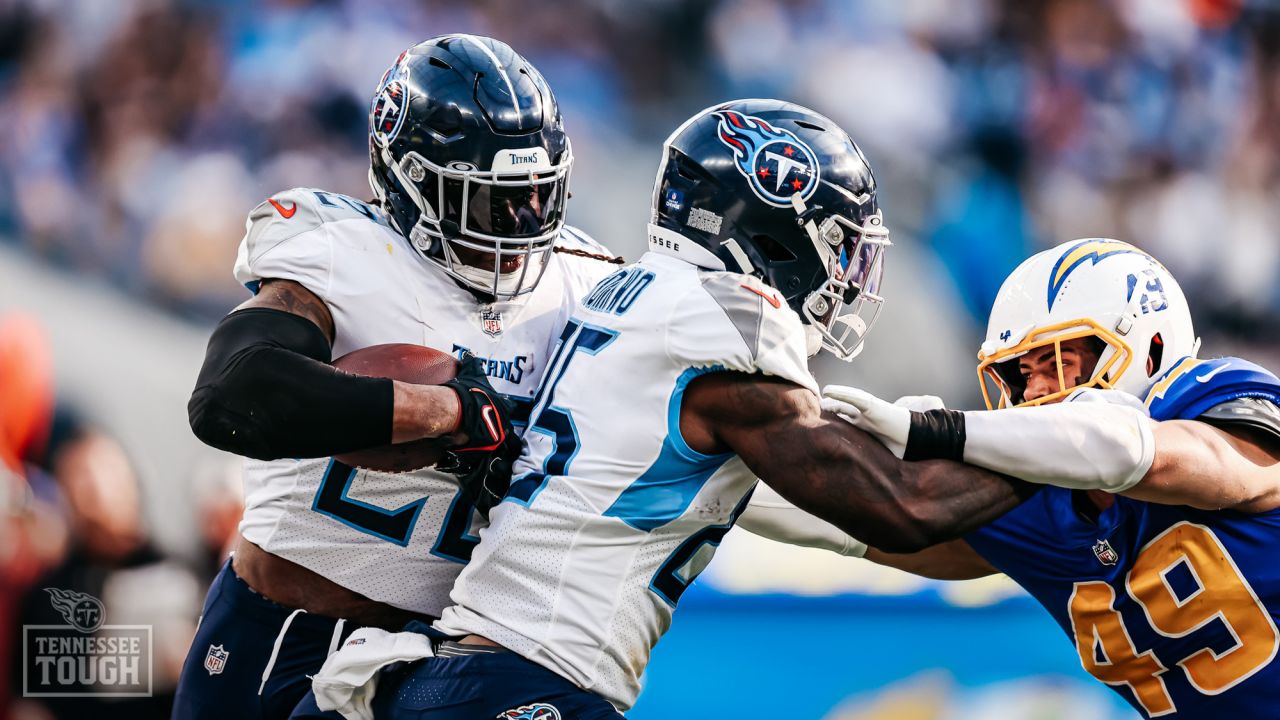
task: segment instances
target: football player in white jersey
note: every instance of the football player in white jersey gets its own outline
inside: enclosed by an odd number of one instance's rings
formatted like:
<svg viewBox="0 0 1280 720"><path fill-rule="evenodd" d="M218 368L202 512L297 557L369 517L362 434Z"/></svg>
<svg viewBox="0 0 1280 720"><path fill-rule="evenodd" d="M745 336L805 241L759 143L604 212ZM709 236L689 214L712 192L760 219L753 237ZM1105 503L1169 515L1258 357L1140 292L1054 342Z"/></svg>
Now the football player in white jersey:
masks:
<svg viewBox="0 0 1280 720"><path fill-rule="evenodd" d="M372 705L379 718L615 718L634 704L651 649L668 627L680 597L746 507L759 477L788 499L874 544L917 549L972 528L1013 507L1028 490L1013 481L953 462L916 463L912 470L867 435L834 417L823 415L806 359L821 346L846 359L855 356L882 303L877 290L887 241L870 168L847 134L824 116L774 99L714 105L686 122L667 140L655 190L649 254L607 278L577 305L544 377L507 497L498 505L434 632L446 638L432 658L386 671Z"/></svg>
<svg viewBox="0 0 1280 720"><path fill-rule="evenodd" d="M354 469L329 456L394 442L453 434L463 450L505 443L510 449L511 410L492 388L526 410L575 301L614 267L606 250L563 222L572 153L555 99L539 72L503 42L457 34L426 41L401 54L378 84L370 112L371 204L324 190L299 188L276 194L251 212L234 273L254 294L215 329L189 408L193 430L204 442L250 458L245 465L246 507L236 554L212 585L178 691L174 718L275 718L288 716L330 651L356 626L398 628L411 618L437 618L483 524L454 477L431 469L400 475ZM411 343L483 358L464 364L457 380L445 386L423 386L340 373L326 363L353 350L384 343ZM492 410L499 414L499 436L492 436L480 416Z"/></svg>

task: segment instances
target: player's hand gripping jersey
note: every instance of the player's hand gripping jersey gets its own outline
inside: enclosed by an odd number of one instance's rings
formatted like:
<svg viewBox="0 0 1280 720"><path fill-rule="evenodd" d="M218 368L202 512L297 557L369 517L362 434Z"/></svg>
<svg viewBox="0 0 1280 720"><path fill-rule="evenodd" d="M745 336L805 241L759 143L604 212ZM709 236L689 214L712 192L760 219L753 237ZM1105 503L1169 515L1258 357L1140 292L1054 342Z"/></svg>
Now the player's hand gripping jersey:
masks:
<svg viewBox="0 0 1280 720"><path fill-rule="evenodd" d="M234 270L237 279L254 291L265 278L296 281L327 303L335 325L333 357L381 343L416 343L459 354L466 349L489 361L488 372L494 387L527 408L574 302L615 266L596 260L560 253L550 255L546 273L534 292L511 300L483 304L415 251L377 208L334 192L301 188L275 195L252 211ZM326 458L270 461L245 460L246 508L240 530L245 538L271 553L301 565L371 599L416 612L439 616L455 578L477 541L476 526L482 519L459 500L455 478L430 470L400 475L355 469ZM558 243L566 248L598 253L608 252L576 230L565 227Z"/></svg>
<svg viewBox="0 0 1280 720"><path fill-rule="evenodd" d="M703 455L686 445L679 428L682 395L690 380L704 373L726 371L775 375L817 392L807 368L802 322L773 289L746 275L702 270L684 260L652 252L601 282L578 307L565 329L538 397L507 499L493 510L485 541L455 585L453 601L436 627L451 635L480 634L626 709L633 704L652 647L669 626L674 607L746 505L757 479L735 454Z"/></svg>
<svg viewBox="0 0 1280 720"><path fill-rule="evenodd" d="M1050 485L1017 509L965 538L974 550L1033 594L1074 641L1085 669L1124 696L1144 717L1243 718L1273 717L1280 709L1280 664L1274 660L1280 647L1280 510L1256 514L1149 503L1121 496L1093 522L1082 517L1073 504L1073 491ZM1280 436L1280 379L1251 362L1231 357L1211 360L1185 359L1177 363L1151 388L1145 400L1155 420L1197 420L1217 424L1243 423Z"/></svg>

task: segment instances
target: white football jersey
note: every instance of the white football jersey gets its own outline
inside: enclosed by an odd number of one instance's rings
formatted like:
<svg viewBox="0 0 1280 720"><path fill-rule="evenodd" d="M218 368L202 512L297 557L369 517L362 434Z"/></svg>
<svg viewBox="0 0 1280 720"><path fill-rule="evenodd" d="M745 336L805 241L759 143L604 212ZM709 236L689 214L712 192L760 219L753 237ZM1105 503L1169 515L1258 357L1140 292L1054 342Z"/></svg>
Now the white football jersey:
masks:
<svg viewBox="0 0 1280 720"><path fill-rule="evenodd" d="M596 260L554 252L541 282L533 292L510 301L483 304L414 250L377 207L334 193L302 187L278 194L251 212L235 266L235 277L253 291L264 278L297 281L326 302L335 323L334 357L378 343L415 343L458 355L466 349L487 360L490 381L527 413L552 351L577 299L617 266ZM447 603L449 590L476 543L480 516L460 501L453 476L429 470L400 474L360 470L325 459L245 461L245 514L239 530L250 542L370 598L407 610L438 616ZM608 252L578 231L566 227L558 244L598 253Z"/></svg>
<svg viewBox="0 0 1280 720"><path fill-rule="evenodd" d="M634 703L651 649L668 627L681 594L704 567L745 506L757 479L736 454L706 455L692 450L681 437L679 419L682 396L689 382L702 374L723 370L776 375L818 393L808 369L803 324L775 290L746 275L704 270L678 257L652 252L601 282L575 309L536 400L525 447L507 498L491 512L491 520L437 627L452 636L478 633L604 697L622 712Z"/></svg>

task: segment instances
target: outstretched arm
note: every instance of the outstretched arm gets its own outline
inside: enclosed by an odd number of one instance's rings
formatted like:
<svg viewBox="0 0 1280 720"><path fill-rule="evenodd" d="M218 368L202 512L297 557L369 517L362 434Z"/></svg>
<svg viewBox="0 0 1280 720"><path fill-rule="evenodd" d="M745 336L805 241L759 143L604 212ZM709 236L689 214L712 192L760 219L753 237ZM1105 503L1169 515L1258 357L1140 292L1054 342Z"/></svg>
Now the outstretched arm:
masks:
<svg viewBox="0 0 1280 720"><path fill-rule="evenodd" d="M1203 509L1229 508L1245 512L1264 512L1280 507L1280 437L1263 429L1241 423L1221 427L1198 421L1152 422L1156 454L1151 467L1137 484L1122 493L1127 496L1156 503L1182 504Z"/></svg>
<svg viewBox="0 0 1280 720"><path fill-rule="evenodd" d="M914 413L855 388L833 386L824 390L824 405L846 416L853 423L876 434L901 455L911 458L951 457L1031 482L1084 490L1102 490L1152 502L1214 510L1227 508L1247 512L1263 512L1280 507L1280 407L1266 398L1236 398L1209 409L1197 420L1152 421L1140 400L1115 390L1083 390L1060 404L997 410L963 412L940 409Z"/></svg>
<svg viewBox="0 0 1280 720"><path fill-rule="evenodd" d="M688 386L681 409L681 430L689 446L703 453L735 451L752 471L795 505L830 522L873 547L892 552L912 552L961 535L1002 515L1034 492L1034 487L981 469L950 461L902 462L869 435L834 416L822 413L816 395L790 382L767 376L725 372L703 375Z"/></svg>

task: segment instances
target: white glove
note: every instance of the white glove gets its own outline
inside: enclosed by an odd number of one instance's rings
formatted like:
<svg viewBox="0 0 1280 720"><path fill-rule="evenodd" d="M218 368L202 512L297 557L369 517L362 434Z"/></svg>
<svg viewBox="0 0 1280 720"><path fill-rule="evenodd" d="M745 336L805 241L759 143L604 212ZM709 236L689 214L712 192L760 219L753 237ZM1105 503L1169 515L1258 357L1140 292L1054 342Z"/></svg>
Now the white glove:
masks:
<svg viewBox="0 0 1280 720"><path fill-rule="evenodd" d="M894 403L890 403L860 389L847 386L831 385L823 388L822 409L837 414L855 426L874 436L900 459L904 456L910 429L912 411L924 411L946 407L937 396L905 396Z"/></svg>

